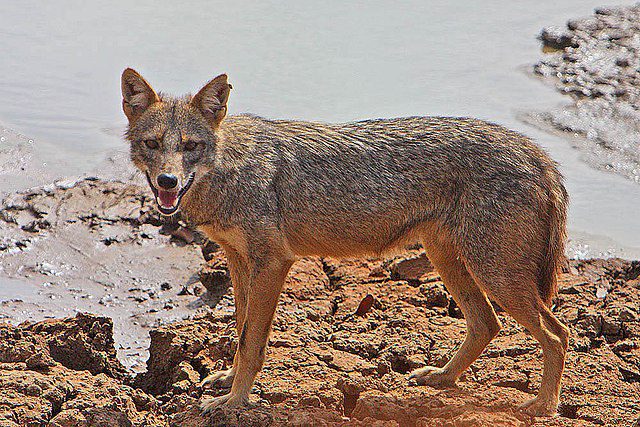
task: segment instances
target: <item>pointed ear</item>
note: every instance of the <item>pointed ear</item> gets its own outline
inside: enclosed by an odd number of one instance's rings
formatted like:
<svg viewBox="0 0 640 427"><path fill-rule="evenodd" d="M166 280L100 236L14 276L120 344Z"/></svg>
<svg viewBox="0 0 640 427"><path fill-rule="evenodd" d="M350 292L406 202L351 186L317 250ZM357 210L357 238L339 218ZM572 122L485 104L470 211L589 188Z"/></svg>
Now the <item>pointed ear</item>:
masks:
<svg viewBox="0 0 640 427"><path fill-rule="evenodd" d="M121 84L123 100L122 101L123 110L130 123L134 122L145 111L154 103L159 102L159 98L156 93L145 79L133 69L128 68L123 71L121 79Z"/></svg>
<svg viewBox="0 0 640 427"><path fill-rule="evenodd" d="M227 109L227 103L232 86L227 81L227 75L223 74L218 76L206 84L191 100L190 104L199 110L208 121L212 128L216 128L226 115Z"/></svg>

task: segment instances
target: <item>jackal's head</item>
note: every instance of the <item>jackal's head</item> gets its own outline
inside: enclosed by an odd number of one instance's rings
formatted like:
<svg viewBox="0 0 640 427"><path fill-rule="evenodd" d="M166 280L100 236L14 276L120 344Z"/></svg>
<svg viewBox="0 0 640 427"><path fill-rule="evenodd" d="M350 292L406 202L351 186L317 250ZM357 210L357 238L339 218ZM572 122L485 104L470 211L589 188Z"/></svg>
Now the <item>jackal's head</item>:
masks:
<svg viewBox="0 0 640 427"><path fill-rule="evenodd" d="M181 199L189 190L196 176L204 174L214 161L220 123L226 115L230 86L227 81L227 76L223 74L210 81L194 96L175 98L157 94L142 76L132 69L128 68L122 73L122 82L123 110L129 121L126 137L131 142L131 158L136 167L145 173L149 184L156 198L159 211L165 215L171 215L179 210Z"/></svg>

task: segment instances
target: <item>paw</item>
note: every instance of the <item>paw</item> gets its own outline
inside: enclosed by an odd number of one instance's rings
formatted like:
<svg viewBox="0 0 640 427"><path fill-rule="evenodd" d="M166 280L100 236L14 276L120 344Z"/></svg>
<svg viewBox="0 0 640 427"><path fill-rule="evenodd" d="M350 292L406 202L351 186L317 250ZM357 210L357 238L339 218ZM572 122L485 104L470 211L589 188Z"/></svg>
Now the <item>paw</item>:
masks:
<svg viewBox="0 0 640 427"><path fill-rule="evenodd" d="M216 397L201 399L200 407L204 414L210 413L222 407L227 408L235 408L247 405L248 403L248 397L244 396L233 395L232 392L224 395Z"/></svg>
<svg viewBox="0 0 640 427"><path fill-rule="evenodd" d="M553 400L545 400L537 397L527 401L519 406L519 409L530 415L535 416L546 417L553 416L557 414L557 408L558 404Z"/></svg>
<svg viewBox="0 0 640 427"><path fill-rule="evenodd" d="M455 386L456 379L449 374L444 369L431 366L427 366L414 370L409 377L411 382L417 385L427 385L436 388L446 388Z"/></svg>
<svg viewBox="0 0 640 427"><path fill-rule="evenodd" d="M230 388L233 382L235 376L235 372L232 368L228 368L230 369L218 371L206 377L201 383L201 387L208 385L215 387L222 388Z"/></svg>

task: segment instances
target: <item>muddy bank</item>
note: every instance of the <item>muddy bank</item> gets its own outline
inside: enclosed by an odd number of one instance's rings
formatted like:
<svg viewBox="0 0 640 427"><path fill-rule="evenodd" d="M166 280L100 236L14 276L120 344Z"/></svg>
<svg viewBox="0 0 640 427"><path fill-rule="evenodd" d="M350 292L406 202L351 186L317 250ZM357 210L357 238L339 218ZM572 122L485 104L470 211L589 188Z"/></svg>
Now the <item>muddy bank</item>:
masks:
<svg viewBox="0 0 640 427"><path fill-rule="evenodd" d="M203 260L197 235L181 234L174 224L164 224L156 212L146 189L135 184L87 178L79 181L60 181L44 187L7 196L0 205L0 319L16 322L74 315L78 311L88 311L113 318L117 352L130 368L141 369L147 357L148 330L163 323L183 319L197 311L205 302L196 295L204 291L197 274L197 268Z"/></svg>
<svg viewBox="0 0 640 427"><path fill-rule="evenodd" d="M547 112L531 114L525 118L528 122L581 136L573 141L583 147L589 162L604 170L616 172L640 183L640 81L640 5L598 8L592 16L570 20L565 28L544 28L540 36L547 53L533 68L537 74L554 83L559 91L571 97L572 103Z"/></svg>
<svg viewBox="0 0 640 427"><path fill-rule="evenodd" d="M533 396L541 380L541 351L533 339L506 314L498 313L504 326L499 335L465 375L456 389L443 390L408 385L407 372L425 364L443 365L464 338L465 322L440 280L420 250L386 261L307 258L294 265L278 308L266 364L255 385L249 409L220 411L209 417L201 417L196 405L201 396L223 394L224 390L202 389L198 383L210 373L231 364L237 341L223 254L215 251L200 271L209 290L198 298L219 297L219 303L193 318L152 329L147 370L135 376L126 372L116 357L110 318L81 314L71 318L12 326L0 325L0 424L10 426L279 426L442 426L514 425L523 426L633 425L640 422L640 263L617 260L572 261L570 271L563 274L554 310L572 329L560 415L551 419L533 419L517 411L517 404Z"/></svg>

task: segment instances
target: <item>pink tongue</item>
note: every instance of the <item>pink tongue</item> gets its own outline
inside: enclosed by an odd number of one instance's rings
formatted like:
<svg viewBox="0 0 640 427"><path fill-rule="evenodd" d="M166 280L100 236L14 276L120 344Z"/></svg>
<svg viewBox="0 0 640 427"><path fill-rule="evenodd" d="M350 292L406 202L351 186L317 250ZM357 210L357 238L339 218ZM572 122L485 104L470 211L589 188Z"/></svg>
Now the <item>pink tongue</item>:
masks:
<svg viewBox="0 0 640 427"><path fill-rule="evenodd" d="M178 193L173 191L170 191L158 190L158 196L160 200L161 205L167 207L173 207L177 199Z"/></svg>

